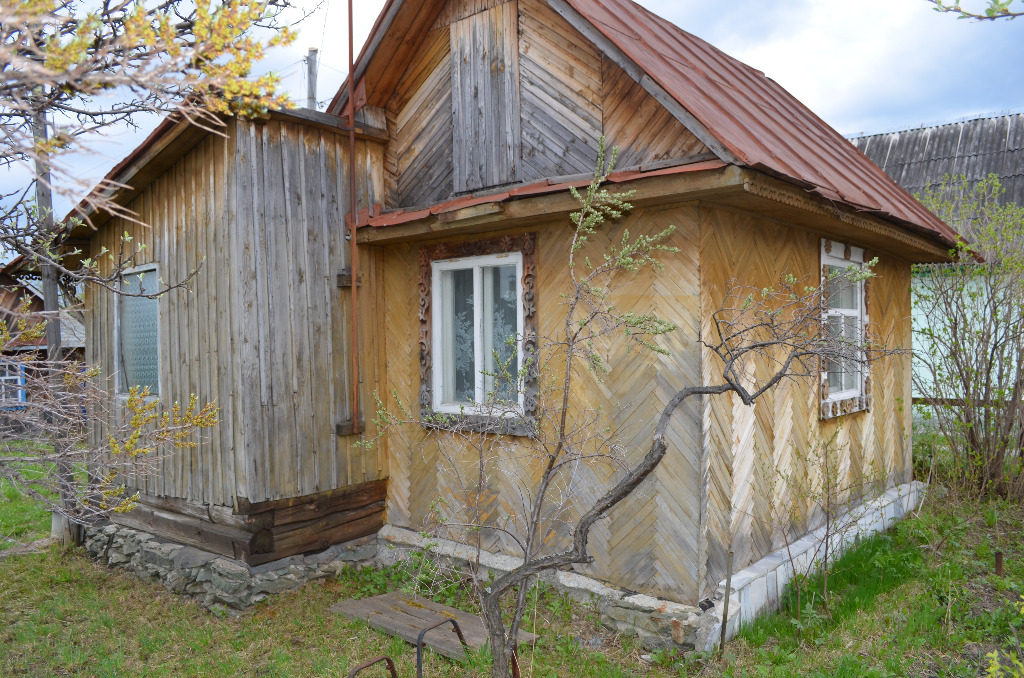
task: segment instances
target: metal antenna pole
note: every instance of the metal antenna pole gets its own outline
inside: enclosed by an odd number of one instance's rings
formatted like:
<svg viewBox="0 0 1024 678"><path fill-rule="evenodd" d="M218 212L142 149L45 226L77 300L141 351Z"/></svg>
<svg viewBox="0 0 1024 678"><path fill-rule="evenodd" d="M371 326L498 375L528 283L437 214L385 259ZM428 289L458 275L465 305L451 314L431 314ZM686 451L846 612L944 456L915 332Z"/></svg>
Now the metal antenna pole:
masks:
<svg viewBox="0 0 1024 678"><path fill-rule="evenodd" d="M307 69L307 103L306 107L310 110L317 110L317 97L318 53L318 48L309 48L306 59Z"/></svg>

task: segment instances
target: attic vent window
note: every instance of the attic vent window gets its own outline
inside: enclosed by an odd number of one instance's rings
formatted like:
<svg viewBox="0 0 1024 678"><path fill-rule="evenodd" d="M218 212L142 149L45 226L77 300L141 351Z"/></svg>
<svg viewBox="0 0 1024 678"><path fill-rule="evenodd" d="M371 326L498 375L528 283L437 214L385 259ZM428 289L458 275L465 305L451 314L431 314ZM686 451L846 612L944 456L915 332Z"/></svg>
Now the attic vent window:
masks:
<svg viewBox="0 0 1024 678"><path fill-rule="evenodd" d="M115 357L117 369L117 393L126 395L132 387L149 388L151 396L159 394L159 324L158 299L138 295L155 293L158 289L158 274L155 266L135 269L124 275L121 289L124 294L115 295Z"/></svg>
<svg viewBox="0 0 1024 678"><path fill-rule="evenodd" d="M864 344L867 321L866 294L866 280L850 280L844 276L835 276L852 266L859 267L864 264L864 249L828 240L822 240L821 256L823 284L828 284L827 303L823 313L824 328L830 337L846 341L854 345ZM870 404L870 384L866 366L861 360L828 360L824 366L821 378L822 419L867 409Z"/></svg>

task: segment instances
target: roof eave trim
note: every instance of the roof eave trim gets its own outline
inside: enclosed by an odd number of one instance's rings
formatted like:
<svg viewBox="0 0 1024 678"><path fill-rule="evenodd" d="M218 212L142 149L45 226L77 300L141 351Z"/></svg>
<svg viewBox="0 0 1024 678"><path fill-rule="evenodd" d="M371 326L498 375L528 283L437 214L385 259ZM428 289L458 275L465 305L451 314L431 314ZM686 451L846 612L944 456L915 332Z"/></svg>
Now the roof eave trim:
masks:
<svg viewBox="0 0 1024 678"><path fill-rule="evenodd" d="M388 0L372 29L367 40L355 62L354 67L355 78L353 82L357 84L364 76L370 62L375 55L384 37L406 0ZM327 107L325 112L336 115L341 115L342 108L347 102L348 91L347 86L349 74Z"/></svg>
<svg viewBox="0 0 1024 678"><path fill-rule="evenodd" d="M855 228L874 233L926 253L935 260L942 261L949 259L949 246L933 234L920 234L914 226L888 215L868 215L845 202L829 201L831 209L804 189L792 183L748 168L743 187L747 193L805 211L838 220ZM849 207L851 211L838 209L839 204Z"/></svg>

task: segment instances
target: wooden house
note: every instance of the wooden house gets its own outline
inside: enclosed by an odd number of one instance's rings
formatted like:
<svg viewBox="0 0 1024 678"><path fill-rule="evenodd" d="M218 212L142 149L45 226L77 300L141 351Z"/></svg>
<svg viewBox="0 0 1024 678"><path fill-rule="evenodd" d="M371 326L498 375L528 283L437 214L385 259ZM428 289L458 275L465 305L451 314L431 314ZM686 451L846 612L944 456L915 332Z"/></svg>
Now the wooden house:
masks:
<svg viewBox="0 0 1024 678"><path fill-rule="evenodd" d="M135 188L116 197L150 226L93 213L92 250L114 249L125 230L148 245L139 271L174 282L201 265L188 293L173 292L129 319L123 301L92 291L88 297L88 357L123 384L149 383L161 400L182 400L192 392L220 404L223 419L212 438L192 451L165 460L159 474L136 481L143 494L140 509L117 520L257 564L373 532L384 522L418 528L445 492L434 432L414 426L391 430L372 449L358 446L353 424L373 436L373 393L395 408L395 396L428 412L474 401L481 389L459 384L443 328L457 300L433 282L436 270L479 286L485 269L510 290L520 329L545 335L560 322L559 295L567 286L565 263L574 201L567 190L594 171L599 136L621 149L614 187L633 190L635 209L607 234L656 232L675 225L665 271L634 281L622 302L674 322L679 329L665 338L671 355L622 354L607 380L580 387L577 400L608 412L617 437L635 451L648 445L656 414L679 387L716 381L716 364L699 343L730 279L764 287L786 272L815 279L823 267L878 258L877 277L857 290L852 313L909 346L910 263L944 258L952 233L853 147L773 81L627 0L389 0L356 64L356 152L349 158L345 89L326 113L280 112L260 121L229 120L222 137L168 121L110 176ZM862 474L873 462L894 485L911 478L909 360L897 357L878 364L870 373L783 384L751 408L727 395L687 403L672 419L670 453L639 494L614 510L592 535L593 576L626 588L689 602L701 599L724 578L727 551L734 550L737 570L778 547L767 502L772 485L758 458L793 471L792 455L839 430L848 474ZM356 271L346 239L350 171L357 177ZM494 501L514 504L515 484L494 483ZM155 357L147 364L126 369L125 352ZM125 343L126 324L139 329L140 348ZM482 302L474 311L485 322L497 312ZM352 382L363 408L353 414ZM509 549L497 536L488 546ZM152 284L135 275L126 284Z"/></svg>
<svg viewBox="0 0 1024 678"><path fill-rule="evenodd" d="M26 329L36 327L43 319L44 306L42 294L36 286L38 276L25 268L23 258L17 257L0 268L0 318L13 335L0 356L0 411L12 408L19 408L33 397L27 376L36 368L36 361L46 358L47 342L45 337L26 336L17 330L20 320L26 320ZM63 359L81 361L84 355L85 335L83 326L77 318L68 312L61 320L62 352Z"/></svg>

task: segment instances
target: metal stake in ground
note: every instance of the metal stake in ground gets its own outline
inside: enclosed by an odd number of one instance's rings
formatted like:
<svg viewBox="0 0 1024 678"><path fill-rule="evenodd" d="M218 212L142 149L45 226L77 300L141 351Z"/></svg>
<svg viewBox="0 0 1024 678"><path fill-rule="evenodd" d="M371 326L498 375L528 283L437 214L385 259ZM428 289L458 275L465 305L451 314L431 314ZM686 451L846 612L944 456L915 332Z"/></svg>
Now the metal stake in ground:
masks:
<svg viewBox="0 0 1024 678"><path fill-rule="evenodd" d="M731 591L731 580L733 568L733 552L731 549L728 554L727 569L727 574L721 631L719 653L719 660L723 656L726 639L726 635L728 619L730 595Z"/></svg>

